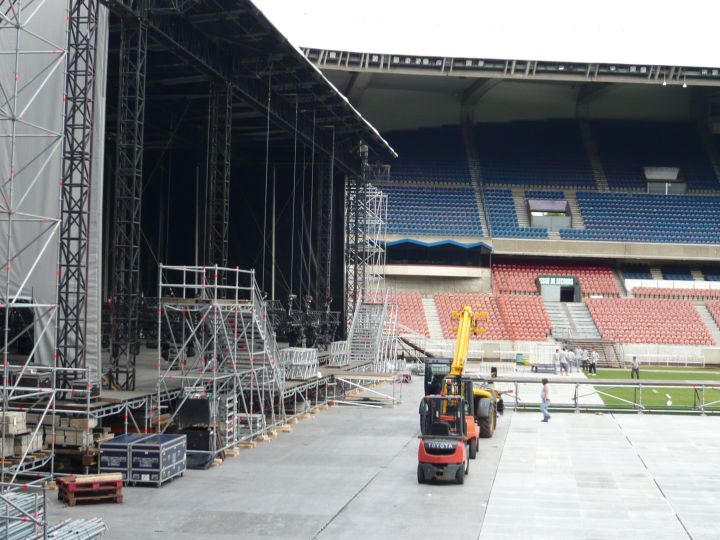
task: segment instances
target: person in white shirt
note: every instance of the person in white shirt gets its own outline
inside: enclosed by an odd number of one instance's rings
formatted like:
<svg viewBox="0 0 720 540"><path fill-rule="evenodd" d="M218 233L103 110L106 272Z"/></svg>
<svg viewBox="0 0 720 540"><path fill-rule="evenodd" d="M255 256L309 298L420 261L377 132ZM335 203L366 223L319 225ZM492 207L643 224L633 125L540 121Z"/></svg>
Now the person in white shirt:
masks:
<svg viewBox="0 0 720 540"><path fill-rule="evenodd" d="M559 368L560 356L559 349L555 349L555 351L552 356L552 360L555 374Z"/></svg>
<svg viewBox="0 0 720 540"><path fill-rule="evenodd" d="M547 378L542 378L542 384L543 384L540 395L541 400L540 407L543 417L542 422L548 422L551 417L549 413L550 399L550 391L549 382Z"/></svg>
<svg viewBox="0 0 720 540"><path fill-rule="evenodd" d="M573 365L575 364L576 358L575 353L571 350L570 349L567 353L567 357L568 371L572 373Z"/></svg>
<svg viewBox="0 0 720 540"><path fill-rule="evenodd" d="M590 374L592 374L596 375L597 373L597 363L599 360L599 353L594 349L592 349L592 351L590 355L590 363L589 370Z"/></svg>
<svg viewBox="0 0 720 540"><path fill-rule="evenodd" d="M564 347L559 357L560 361L560 374L562 375L563 373L568 374L568 361L567 357L568 353L566 349Z"/></svg>
<svg viewBox="0 0 720 540"><path fill-rule="evenodd" d="M635 378L640 379L640 363L636 355L633 355L631 363L631 378L633 379Z"/></svg>

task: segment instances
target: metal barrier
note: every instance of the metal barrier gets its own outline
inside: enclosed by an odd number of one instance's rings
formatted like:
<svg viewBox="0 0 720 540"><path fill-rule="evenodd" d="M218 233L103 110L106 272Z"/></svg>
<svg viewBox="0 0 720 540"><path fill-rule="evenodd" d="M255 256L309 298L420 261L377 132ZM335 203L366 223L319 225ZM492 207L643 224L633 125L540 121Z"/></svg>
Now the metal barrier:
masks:
<svg viewBox="0 0 720 540"><path fill-rule="evenodd" d="M650 380L576 379L558 377L550 379L551 391L551 410L573 412L638 412L701 414L720 414L720 381L680 380ZM501 377L494 379L483 377L476 378L484 382L493 382L503 393L507 405L514 410L535 410L539 408L542 379L535 377ZM681 403L673 403L673 396L669 393L677 390L688 390Z"/></svg>

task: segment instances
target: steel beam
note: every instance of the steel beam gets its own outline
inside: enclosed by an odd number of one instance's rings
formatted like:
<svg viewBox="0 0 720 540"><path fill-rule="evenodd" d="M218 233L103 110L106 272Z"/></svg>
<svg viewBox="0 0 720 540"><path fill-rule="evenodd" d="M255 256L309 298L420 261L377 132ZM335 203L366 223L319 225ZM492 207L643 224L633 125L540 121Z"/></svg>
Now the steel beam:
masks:
<svg viewBox="0 0 720 540"><path fill-rule="evenodd" d="M56 346L58 365L65 368L86 368L87 352L87 302L90 214L90 195L92 187L92 154L97 33L97 3L93 0L70 0L68 19L68 40L65 97L64 141L61 198L61 220L59 240L58 317ZM81 371L60 371L62 378L58 383L65 387L69 385L69 378L81 377Z"/></svg>
<svg viewBox="0 0 720 540"><path fill-rule="evenodd" d="M138 317L140 281L141 213L145 101L145 84L147 60L147 23L139 18L122 18L120 26L120 54L119 97L117 135L113 251L112 296L113 300L112 313L113 331L111 345L112 363L110 373L110 384L131 391L135 386L136 347L138 342Z"/></svg>

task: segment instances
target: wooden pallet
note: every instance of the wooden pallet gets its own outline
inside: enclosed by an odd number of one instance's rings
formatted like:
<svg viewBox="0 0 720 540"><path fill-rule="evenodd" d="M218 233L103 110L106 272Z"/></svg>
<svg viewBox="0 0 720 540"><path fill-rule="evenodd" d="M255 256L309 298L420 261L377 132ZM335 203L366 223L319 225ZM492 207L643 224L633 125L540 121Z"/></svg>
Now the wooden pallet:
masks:
<svg viewBox="0 0 720 540"><path fill-rule="evenodd" d="M123 482L121 474L108 474L90 475L62 478L57 478L58 494L58 499L66 503L70 506L74 506L78 503L92 503L109 502L122 503L123 500L122 491Z"/></svg>

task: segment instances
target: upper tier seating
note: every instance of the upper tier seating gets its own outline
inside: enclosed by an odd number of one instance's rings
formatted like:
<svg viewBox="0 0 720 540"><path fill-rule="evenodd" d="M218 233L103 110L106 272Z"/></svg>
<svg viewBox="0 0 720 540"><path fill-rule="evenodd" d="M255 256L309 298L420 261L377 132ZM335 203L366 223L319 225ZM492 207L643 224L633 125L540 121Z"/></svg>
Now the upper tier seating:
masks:
<svg viewBox="0 0 720 540"><path fill-rule="evenodd" d="M472 188L436 188L382 185L381 190L388 195L388 215L387 219L388 233L395 234L438 236L484 236L475 194Z"/></svg>
<svg viewBox="0 0 720 540"><path fill-rule="evenodd" d="M680 299L709 300L720 299L720 289L681 288L667 288L645 287L635 287L632 291L634 297L641 298L659 298Z"/></svg>
<svg viewBox="0 0 720 540"><path fill-rule="evenodd" d="M710 266L706 266L702 268L702 272L706 281L720 281L720 267Z"/></svg>
<svg viewBox="0 0 720 540"><path fill-rule="evenodd" d="M687 266L677 265L665 265L661 267L663 279L667 280L686 281L693 281L694 279L689 268Z"/></svg>
<svg viewBox="0 0 720 540"><path fill-rule="evenodd" d="M642 343L684 345L714 345L714 341L692 302L683 300L634 298L610 298L594 299L586 299L591 314L603 338L609 340L625 343Z"/></svg>
<svg viewBox="0 0 720 540"><path fill-rule="evenodd" d="M562 239L674 243L720 243L720 196L684 195L663 195L598 192L577 192L577 198L586 229L561 229L560 234Z"/></svg>
<svg viewBox="0 0 720 540"><path fill-rule="evenodd" d="M426 128L414 130L393 132L386 134L387 139L399 154L398 159L392 162L390 175L393 180L424 182L441 182L470 184L470 177L462 131L459 126L443 126L438 128Z"/></svg>
<svg viewBox="0 0 720 540"><path fill-rule="evenodd" d="M546 121L522 121L510 123L497 123L477 124L474 129L475 140L478 150L478 156L484 182L488 184L541 185L571 187L585 187L594 188L596 184L583 142L578 124L569 120L548 120Z"/></svg>
<svg viewBox="0 0 720 540"><path fill-rule="evenodd" d="M434 298L445 338L450 339L456 337L457 321L451 320L452 311L461 311L467 304L477 310L486 311L490 319L486 325L487 332L471 336L472 339L485 340L507 340L544 341L551 332L552 328L542 299L538 297L504 295L496 296L490 296L478 294L436 294Z"/></svg>
<svg viewBox="0 0 720 540"><path fill-rule="evenodd" d="M650 280L654 279L650 269L649 265L645 264L628 264L623 266L622 271L623 275L625 279L643 279Z"/></svg>
<svg viewBox="0 0 720 540"><path fill-rule="evenodd" d="M661 166L680 167L680 176L687 181L689 189L720 189L717 178L694 125L679 123L659 123L624 121L597 121L592 123L593 134L608 183L611 188L645 188L642 166Z"/></svg>
<svg viewBox="0 0 720 540"><path fill-rule="evenodd" d="M492 267L494 287L501 293L530 293L539 294L536 282L537 275L546 275L573 276L578 278L582 295L588 295L594 294L601 295L619 296L620 292L616 278L610 266L592 265L513 263L494 263Z"/></svg>
<svg viewBox="0 0 720 540"><path fill-rule="evenodd" d="M413 330L416 333L429 337L430 335L428 326L420 293L414 292L397 292L396 298L398 309L398 323ZM405 329L401 328L397 331L401 334L405 333Z"/></svg>
<svg viewBox="0 0 720 540"><path fill-rule="evenodd" d="M500 237L525 238L543 239L548 237L548 232L546 228L540 227L518 227L517 213L511 189L489 189L485 191L485 199L487 207L489 225L493 236Z"/></svg>

